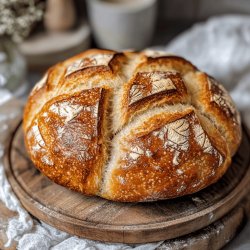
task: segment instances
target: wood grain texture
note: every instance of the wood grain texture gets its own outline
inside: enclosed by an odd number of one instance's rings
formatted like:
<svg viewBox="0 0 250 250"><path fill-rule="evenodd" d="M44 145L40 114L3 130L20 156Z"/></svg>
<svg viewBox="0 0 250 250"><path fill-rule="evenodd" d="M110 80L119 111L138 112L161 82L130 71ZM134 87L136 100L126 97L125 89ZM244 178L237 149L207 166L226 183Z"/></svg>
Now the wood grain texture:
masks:
<svg viewBox="0 0 250 250"><path fill-rule="evenodd" d="M220 181L213 185L195 194L176 199L147 203L123 203L107 201L101 198L84 196L57 185L41 174L33 165L27 156L23 142L23 135L20 126L14 134L9 149L9 153L5 158L5 165L8 178L16 194L19 198L25 208L36 217L57 228L72 234L91 239L110 242L141 243L170 239L185 235L203 228L207 226L221 218L234 208L248 191L247 186L250 179L250 171L249 167L250 159L250 140L245 129L242 143L237 154L235 156L231 167Z"/></svg>
<svg viewBox="0 0 250 250"><path fill-rule="evenodd" d="M245 212L245 204L241 203L226 215L217 221L207 227L197 231L181 237L165 241L164 243L159 246L156 250L164 250L168 249L175 250L216 250L220 249L233 239L233 238L241 229L244 225L246 221Z"/></svg>

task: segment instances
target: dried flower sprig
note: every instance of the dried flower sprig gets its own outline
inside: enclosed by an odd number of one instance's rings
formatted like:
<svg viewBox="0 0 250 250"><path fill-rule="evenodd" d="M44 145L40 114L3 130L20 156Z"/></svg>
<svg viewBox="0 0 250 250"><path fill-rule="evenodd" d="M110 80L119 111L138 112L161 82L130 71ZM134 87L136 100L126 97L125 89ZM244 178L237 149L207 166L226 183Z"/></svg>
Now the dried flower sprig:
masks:
<svg viewBox="0 0 250 250"><path fill-rule="evenodd" d="M36 0L0 0L0 36L6 36L10 37L13 41L18 42L22 41L26 37L28 36L35 23L41 20L43 16L44 10L44 3L40 1Z"/></svg>

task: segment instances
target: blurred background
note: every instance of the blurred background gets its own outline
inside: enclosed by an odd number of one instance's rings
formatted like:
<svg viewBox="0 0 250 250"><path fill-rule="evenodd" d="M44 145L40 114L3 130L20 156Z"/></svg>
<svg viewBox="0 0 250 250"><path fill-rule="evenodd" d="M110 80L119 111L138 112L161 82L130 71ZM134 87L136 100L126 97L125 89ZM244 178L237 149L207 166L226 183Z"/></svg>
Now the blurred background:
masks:
<svg viewBox="0 0 250 250"><path fill-rule="evenodd" d="M190 29L195 23L204 22L213 16L236 15L243 15L248 16L250 12L250 0L174 0L85 0L14 0L10 1L0 0L0 87L10 91L16 95L25 95L48 67L64 59L91 47L105 48L118 50L127 49L133 49L140 50L149 47L164 50L170 41L184 31ZM199 40L195 43L189 44L190 49L203 43Z"/></svg>

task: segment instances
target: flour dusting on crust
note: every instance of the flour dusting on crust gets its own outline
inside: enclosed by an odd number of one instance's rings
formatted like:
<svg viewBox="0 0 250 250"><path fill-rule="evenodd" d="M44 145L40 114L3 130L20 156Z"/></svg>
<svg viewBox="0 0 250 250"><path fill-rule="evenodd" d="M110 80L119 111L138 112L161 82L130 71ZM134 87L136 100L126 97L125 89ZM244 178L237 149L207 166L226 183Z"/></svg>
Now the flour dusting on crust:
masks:
<svg viewBox="0 0 250 250"><path fill-rule="evenodd" d="M186 152L189 148L189 133L190 135L189 127L190 127L189 123L187 119L183 118L167 124L159 130L153 132L153 135L157 137L162 140L164 149L170 148L170 151L175 153L174 154L173 161L173 165L178 165L179 163L179 156L181 152Z"/></svg>
<svg viewBox="0 0 250 250"><path fill-rule="evenodd" d="M100 119L98 115L101 96L102 94L102 89L99 90L91 91L87 90L79 96L72 97L71 99L58 101L54 103L49 107L48 112L45 117L45 121L48 121L48 117L49 118L53 119L54 128L53 132L56 139L55 142L58 152L60 151L63 156L67 158L71 158L72 157L77 160L82 162L90 160L95 158L98 151L98 135L98 127ZM95 99L89 100L89 96L92 94Z"/></svg>
<svg viewBox="0 0 250 250"><path fill-rule="evenodd" d="M143 52L146 56L154 58L165 56L171 55L171 54L166 52L166 51L153 50L147 49L148 50L144 50Z"/></svg>
<svg viewBox="0 0 250 250"><path fill-rule="evenodd" d="M40 131L38 127L37 122L36 123L36 124L32 126L31 130L28 133L28 138L33 137L36 142L32 147L33 152L36 152L42 149L44 149L45 145L45 143L41 135Z"/></svg>
<svg viewBox="0 0 250 250"><path fill-rule="evenodd" d="M203 152L203 153L207 153L213 155L217 158L218 158L218 168L223 162L223 158L222 156L213 146L207 135L203 129L200 124L194 124L193 126L193 130L195 135L195 139L198 145L202 148Z"/></svg>
<svg viewBox="0 0 250 250"><path fill-rule="evenodd" d="M67 68L65 76L67 76L73 73L74 72L84 69L88 67L103 66L108 66L113 57L113 54L94 54L96 55L91 55L86 57L82 59L78 59Z"/></svg>
<svg viewBox="0 0 250 250"><path fill-rule="evenodd" d="M53 162L50 156L46 147L45 142L42 136L39 128L38 125L37 118L34 122L33 126L28 130L27 135L28 140L32 142L32 144L29 144L31 152L34 157L39 156L44 164L51 166L53 165Z"/></svg>
<svg viewBox="0 0 250 250"><path fill-rule="evenodd" d="M82 126L79 122L75 121L76 122L71 122L67 124L67 125L60 128L60 132L58 129L58 139L61 144L62 148L67 149L67 151L62 150L63 153L64 151L64 156L67 157L74 157L80 161L86 161L92 159L95 155L90 153L91 150L91 152L95 152L97 148L97 147L96 143L92 143L92 141L95 137L96 136L96 132L93 135L89 134L88 128L86 126ZM94 130L95 132L97 130L95 128Z"/></svg>
<svg viewBox="0 0 250 250"><path fill-rule="evenodd" d="M186 118L182 118L170 123L165 125L159 129L152 132L148 135L149 137L146 142L141 141L138 139L136 139L126 147L125 148L126 153L122 158L128 162L127 167L137 163L139 159L143 156L148 158L152 158L153 153L150 149L151 142L153 137L157 138L161 140L162 147L173 154L173 158L172 162L176 167L179 163L179 158L181 153L187 152L189 148L190 126L189 122Z"/></svg>
<svg viewBox="0 0 250 250"><path fill-rule="evenodd" d="M131 139L127 140L128 144L126 145L122 142L123 146L124 144L125 154L121 154L122 160L125 160L126 164L125 168L138 163L142 157L147 158L151 158L154 153L151 149L151 143L155 143L153 138L158 138L161 142L161 146L158 147L165 149L165 153L170 152L172 155L172 161L168 163L170 163L174 166L178 166L183 158L184 155L188 154L188 150L190 149L192 141L194 141L202 153L211 154L217 161L220 167L224 161L223 156L219 152L212 144L208 136L204 130L199 122L198 118L195 113L190 113L189 115L166 124L160 128L149 133L145 139L136 138L132 140ZM182 174L182 170L178 170L177 173ZM126 141L125 137L123 141Z"/></svg>
<svg viewBox="0 0 250 250"><path fill-rule="evenodd" d="M136 74L129 92L129 105L130 105L146 97L162 92L172 90L176 90L176 87L172 79L173 77L177 77L179 76L177 72L173 71L169 71L165 72L161 71L157 71L153 72L140 72Z"/></svg>
<svg viewBox="0 0 250 250"><path fill-rule="evenodd" d="M223 86L216 81L216 80L211 77L206 78L208 79L209 88L211 92L211 101L215 103L223 110L227 117L232 118L234 122L238 122L236 123L240 124L240 117L233 102L231 98Z"/></svg>
<svg viewBox="0 0 250 250"><path fill-rule="evenodd" d="M70 104L70 102L68 101L63 101L65 102L56 103L51 105L49 109L49 111L53 112L58 115L64 118L66 123L70 121L76 117L83 109L84 108L82 105L76 104Z"/></svg>

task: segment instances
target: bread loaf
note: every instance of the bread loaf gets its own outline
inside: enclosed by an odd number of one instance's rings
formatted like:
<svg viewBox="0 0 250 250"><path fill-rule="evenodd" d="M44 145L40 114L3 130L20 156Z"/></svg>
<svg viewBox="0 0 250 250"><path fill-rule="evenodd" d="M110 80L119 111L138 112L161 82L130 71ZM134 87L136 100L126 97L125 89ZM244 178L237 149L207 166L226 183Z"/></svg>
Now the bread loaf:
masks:
<svg viewBox="0 0 250 250"><path fill-rule="evenodd" d="M56 183L86 195L95 195L116 201L130 202L147 201L172 198L196 192L215 182L223 175L230 165L232 157L237 150L241 140L241 132L240 117L231 98L224 88L214 78L200 71L188 61L180 57L149 52L120 52L92 49L75 56L50 68L41 80L34 87L27 102L24 113L23 125L26 147L32 161L41 172Z"/></svg>

